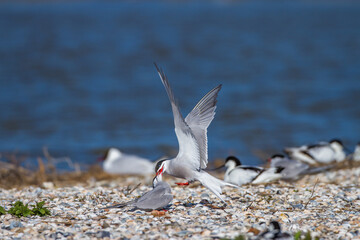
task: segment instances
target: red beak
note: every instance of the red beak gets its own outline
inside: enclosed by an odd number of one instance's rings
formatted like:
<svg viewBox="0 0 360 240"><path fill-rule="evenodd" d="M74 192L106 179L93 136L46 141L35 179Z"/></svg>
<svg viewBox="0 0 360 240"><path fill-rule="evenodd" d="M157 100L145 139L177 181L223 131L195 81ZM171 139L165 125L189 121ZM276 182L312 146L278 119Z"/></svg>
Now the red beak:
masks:
<svg viewBox="0 0 360 240"><path fill-rule="evenodd" d="M163 173L163 167L157 171L156 176L164 174Z"/></svg>

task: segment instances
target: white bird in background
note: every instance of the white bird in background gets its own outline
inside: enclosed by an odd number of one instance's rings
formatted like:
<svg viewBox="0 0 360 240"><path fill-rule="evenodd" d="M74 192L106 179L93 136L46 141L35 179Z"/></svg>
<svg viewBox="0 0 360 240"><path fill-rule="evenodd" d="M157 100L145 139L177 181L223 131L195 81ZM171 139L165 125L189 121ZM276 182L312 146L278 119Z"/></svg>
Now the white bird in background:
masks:
<svg viewBox="0 0 360 240"><path fill-rule="evenodd" d="M224 176L224 181L234 184L241 186L240 185L251 183L256 184L267 183L278 180L282 177L281 172L284 169L281 167L276 167L265 169L261 167L250 166L246 166L242 165L240 160L233 156L229 156L226 160L224 165L227 169Z"/></svg>
<svg viewBox="0 0 360 240"><path fill-rule="evenodd" d="M129 206L144 210L157 210L162 209L169 205L172 200L173 200L173 196L171 193L171 188L169 184L165 182L161 181L155 177L153 180L153 188L151 191L147 192L139 198L136 199L128 202L115 205L108 207L106 207L106 209L111 208L120 208L124 207Z"/></svg>
<svg viewBox="0 0 360 240"><path fill-rule="evenodd" d="M354 161L360 161L360 144L359 142L356 146L353 154L351 154L351 159Z"/></svg>
<svg viewBox="0 0 360 240"><path fill-rule="evenodd" d="M307 164L300 161L294 159L290 159L281 154L276 154L269 158L268 161L270 163L270 167L280 167L284 168L281 172L282 178L280 179L292 181L293 180L297 180L307 174L313 174L325 171L330 169L334 166L311 167Z"/></svg>
<svg viewBox="0 0 360 240"><path fill-rule="evenodd" d="M307 163L311 165L320 164L327 164L333 162L340 162L345 160L346 156L342 142L336 139L329 142L321 142L314 145L304 145L300 147L285 148L284 151L290 158L298 160Z"/></svg>
<svg viewBox="0 0 360 240"><path fill-rule="evenodd" d="M218 92L220 91L221 85L217 86L204 96L187 116L184 120L180 112L167 78L163 71L154 64L165 88L171 104L174 118L175 130L179 145L179 151L176 157L172 159L164 160L158 162L155 168L157 177L161 179L164 172L175 177L186 179L188 183L196 180L213 192L220 199L225 202L221 196L222 191L221 187L226 185L236 187L212 176L203 170L207 167L208 160L207 139L207 129L214 117L215 113Z"/></svg>
<svg viewBox="0 0 360 240"><path fill-rule="evenodd" d="M110 174L127 174L146 175L154 173L154 163L144 158L134 155L122 153L119 149L115 148L110 148L107 153L103 159L103 170Z"/></svg>

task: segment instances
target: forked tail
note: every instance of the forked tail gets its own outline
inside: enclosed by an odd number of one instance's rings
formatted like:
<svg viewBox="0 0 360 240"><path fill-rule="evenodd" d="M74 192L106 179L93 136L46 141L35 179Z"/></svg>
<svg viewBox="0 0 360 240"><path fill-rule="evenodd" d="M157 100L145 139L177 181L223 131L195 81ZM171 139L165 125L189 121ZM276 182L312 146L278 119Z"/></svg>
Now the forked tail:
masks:
<svg viewBox="0 0 360 240"><path fill-rule="evenodd" d="M211 175L204 171L200 171L196 179L203 185L214 193L222 202L226 203L222 197L221 198L222 190L221 188L224 186L229 186L237 188L239 188L239 186L234 185L221 180Z"/></svg>
<svg viewBox="0 0 360 240"><path fill-rule="evenodd" d="M128 202L122 203L110 206L103 208L101 209L105 209L118 208L122 208L130 205L134 203L136 201L130 201Z"/></svg>

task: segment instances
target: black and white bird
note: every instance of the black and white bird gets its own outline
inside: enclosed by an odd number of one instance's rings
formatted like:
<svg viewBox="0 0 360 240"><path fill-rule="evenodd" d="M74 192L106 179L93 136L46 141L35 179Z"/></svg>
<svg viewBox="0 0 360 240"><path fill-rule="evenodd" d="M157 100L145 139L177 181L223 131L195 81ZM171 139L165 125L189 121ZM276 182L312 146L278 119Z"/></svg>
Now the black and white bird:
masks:
<svg viewBox="0 0 360 240"><path fill-rule="evenodd" d="M234 156L229 156L225 161L224 167L226 167L226 171L224 177L224 181L241 186L241 185L251 183L256 184L267 183L278 180L282 177L281 173L283 169L282 167L265 168L252 166L246 166L242 165L240 160Z"/></svg>
<svg viewBox="0 0 360 240"><path fill-rule="evenodd" d="M313 174L325 171L330 169L334 166L326 165L328 166L312 167L310 165L294 159L291 159L281 154L276 154L267 160L270 164L270 167L282 167L283 169L281 172L282 177L281 179L289 181L297 180L305 175L309 174Z"/></svg>
<svg viewBox="0 0 360 240"><path fill-rule="evenodd" d="M174 119L175 131L179 145L179 151L176 157L172 159L163 160L158 162L155 168L157 177L161 179L164 172L175 177L186 179L188 182L184 184L194 181L198 181L203 185L210 190L220 199L224 202L223 198L221 196L222 190L221 188L226 185L236 187L212 176L203 170L207 167L208 161L207 136L207 129L214 117L215 113L218 92L220 91L221 85L217 86L209 92L202 98L188 115L184 119L179 109L167 78L163 71L156 66L159 75L168 95L171 105Z"/></svg>
<svg viewBox="0 0 360 240"><path fill-rule="evenodd" d="M141 197L131 201L107 207L104 209L115 208L132 207L143 210L158 210L163 209L168 206L173 199L173 196L171 192L171 188L169 184L165 182L161 181L159 181L159 179L155 177L153 180L153 188L151 191L147 192L141 196Z"/></svg>
<svg viewBox="0 0 360 240"><path fill-rule="evenodd" d="M346 157L346 152L345 154L343 143L339 140L335 139L328 142L320 142L316 144L312 145L305 145L298 147L285 148L284 151L290 158L298 160L311 165L322 164L328 164L334 162L340 162L344 161Z"/></svg>
<svg viewBox="0 0 360 240"><path fill-rule="evenodd" d="M256 238L258 240L293 240L294 238L293 236L286 232L282 232L281 229L280 225L277 221L273 221L269 223L269 228L267 229Z"/></svg>

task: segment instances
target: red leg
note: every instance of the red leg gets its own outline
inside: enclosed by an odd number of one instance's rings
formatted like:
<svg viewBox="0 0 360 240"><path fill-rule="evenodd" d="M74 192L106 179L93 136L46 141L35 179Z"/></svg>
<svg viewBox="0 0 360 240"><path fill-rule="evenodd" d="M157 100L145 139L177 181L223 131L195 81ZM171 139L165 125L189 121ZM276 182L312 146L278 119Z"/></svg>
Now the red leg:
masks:
<svg viewBox="0 0 360 240"><path fill-rule="evenodd" d="M180 186L189 185L189 182L184 182L186 183L175 183Z"/></svg>

